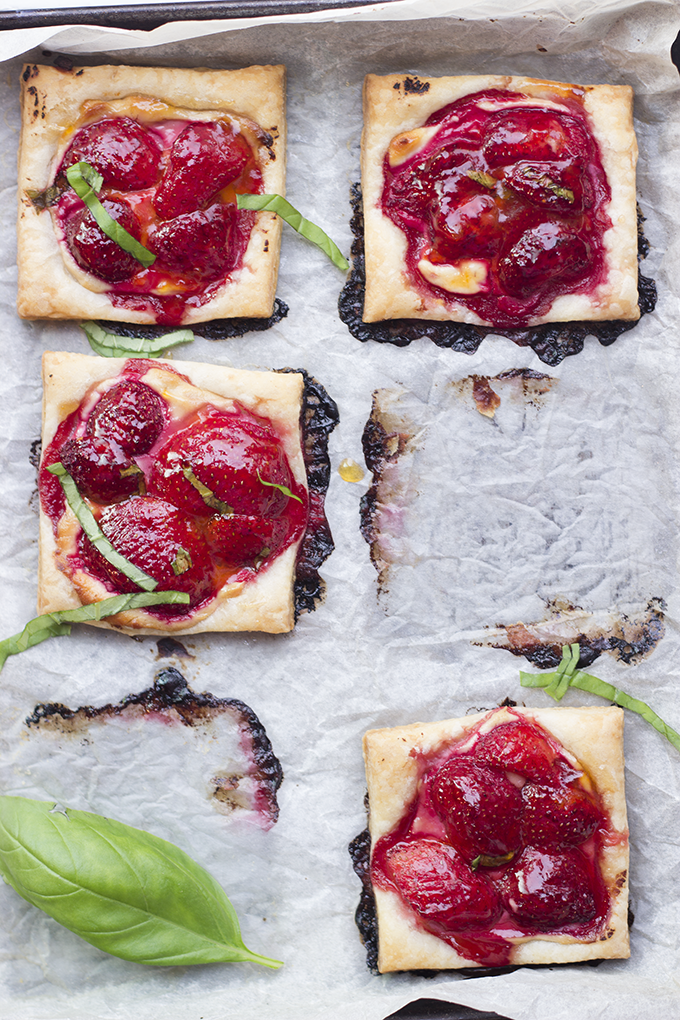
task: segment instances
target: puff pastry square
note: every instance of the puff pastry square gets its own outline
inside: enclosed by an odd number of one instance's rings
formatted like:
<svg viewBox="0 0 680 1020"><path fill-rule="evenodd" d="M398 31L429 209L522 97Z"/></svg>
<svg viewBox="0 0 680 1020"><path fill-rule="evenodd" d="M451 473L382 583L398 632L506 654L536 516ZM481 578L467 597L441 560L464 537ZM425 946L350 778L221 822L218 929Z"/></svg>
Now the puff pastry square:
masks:
<svg viewBox="0 0 680 1020"><path fill-rule="evenodd" d="M299 373L257 372L197 363L103 358L49 351L43 358L43 460L40 472L39 613L46 613L106 599L120 590L110 576L92 569L91 552L73 511L54 487L55 477L46 471L47 465L66 458L64 442L111 435L121 444L110 415L103 431L92 416L103 399L118 383L132 379L159 396L164 410L162 429L150 450L130 456L134 463L121 467L121 476L135 478L135 493L128 497L107 499L79 489L99 522L107 512L145 506L150 498L176 505L190 526L189 538L203 559L206 541L212 557L215 543L245 510L218 502L219 477L200 467L204 422L213 451L224 433L215 436L214 422L221 429L226 420L236 420L236 428L247 430L237 434L247 452L251 434L276 458L286 464L289 496L269 478L269 464L264 460L248 467L254 489L265 500L274 499L278 507L261 512L285 528L285 536L267 550L261 540L256 554L226 570L213 558L210 587L203 588L190 609L165 615L145 609L127 610L96 625L135 634L188 634L209 631L241 631L288 632L294 627L294 584L297 554L307 522L307 486L300 420L305 381ZM193 569L191 546L179 541L180 561L172 563L174 574L158 590L181 587L184 571ZM171 491L162 488L176 461L183 472ZM186 433L193 437L179 448L171 444ZM201 487L200 472L214 488ZM159 532L158 549L166 541ZM120 549L128 560L136 555ZM117 447L116 461L124 459Z"/></svg>
<svg viewBox="0 0 680 1020"><path fill-rule="evenodd" d="M185 325L225 317L269 317L272 313L277 279L281 223L271 212L236 214L234 190L252 190L244 181L260 174L262 193L285 193L285 69L281 66L255 66L237 70L186 69L118 66L76 67L69 71L30 63L22 74L22 128L19 161L18 221L19 271L18 312L24 318L96 319ZM208 228L230 230L228 244L239 244L239 255L225 277L206 270L206 254L187 267L187 257L180 258L173 276L136 275L121 282L98 277L74 257L67 241L69 211L63 205L63 175L55 181L67 150L80 128L113 118L130 118L162 148L160 172L165 175L178 133L190 124L222 124L231 136L245 140L250 148L249 161L241 177L196 205L203 213L210 203L229 206L226 226ZM150 188L109 186L106 182L100 196L122 201L140 213L142 242L160 225L148 211L154 207L148 198L163 181L163 176ZM199 261L203 264L197 282L191 274ZM174 212L160 218L175 225ZM193 212L190 201L180 212Z"/></svg>
<svg viewBox="0 0 680 1020"><path fill-rule="evenodd" d="M615 707L534 709L504 708L459 719L369 731L364 738L371 844L371 873L378 919L379 970L448 969L488 965L565 963L591 959L628 957L627 898L628 844L623 763L623 711ZM441 806L442 789L480 767L493 777L481 804L494 813L492 827L485 830L476 809L464 822L451 820ZM509 818L507 803L501 800L489 808L497 787L504 798L506 784L518 814L500 826L498 817ZM588 901L572 886L564 893L565 878L575 871L593 893ZM471 919L463 910L482 910L483 903L487 920ZM456 896L469 900L447 915ZM550 887L552 867L563 884ZM435 877L428 861L433 860L444 878ZM545 887L535 881L537 872L548 876ZM542 898L549 903L549 915L541 917ZM522 899L529 886L531 903ZM568 823L561 812L569 804ZM556 910L564 922L554 923ZM565 906L573 895L576 906ZM438 882L450 889L444 895Z"/></svg>
<svg viewBox="0 0 680 1020"><path fill-rule="evenodd" d="M364 322L404 318L445 320L510 329L557 321L639 319L637 285L636 144L632 116L632 89L623 86L566 84L500 75L427 78L401 74L365 78L362 165L366 275Z"/></svg>

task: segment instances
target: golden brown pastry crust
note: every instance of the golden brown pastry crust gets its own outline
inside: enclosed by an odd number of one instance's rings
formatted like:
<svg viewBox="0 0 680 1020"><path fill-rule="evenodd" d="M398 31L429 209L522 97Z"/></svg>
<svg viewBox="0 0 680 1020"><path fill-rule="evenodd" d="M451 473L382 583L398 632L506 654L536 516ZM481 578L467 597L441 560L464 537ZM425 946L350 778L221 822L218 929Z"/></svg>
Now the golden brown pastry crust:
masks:
<svg viewBox="0 0 680 1020"><path fill-rule="evenodd" d="M637 226L635 172L638 150L632 122L632 88L606 85L580 86L503 75L417 78L417 83L427 89L409 87L415 76L402 74L385 76L367 75L364 86L364 125L361 157L366 271L366 287L363 320L369 322L402 317L489 324L452 296L446 303L433 294L414 285L405 267L406 235L382 212L383 160L395 135L421 127L432 114L465 95L491 88L525 93L542 101L556 101L573 89L582 90L592 132L598 144L613 197L607 209L613 226L604 235L607 276L593 294L569 294L557 297L546 314L529 320L528 325L557 321L639 319L637 280Z"/></svg>
<svg viewBox="0 0 680 1020"><path fill-rule="evenodd" d="M76 68L67 73L45 65L26 65L22 77L22 129L19 162L18 265L19 269L18 312L24 318L104 319L133 322L155 322L153 314L113 306L106 293L107 285L82 271L57 239L49 210L37 211L29 196L48 188L79 121L94 104L101 105L101 114L131 115L143 122L166 119L205 120L226 117L237 122L255 151L263 173L263 192L284 194L286 146L285 97L285 68L281 66L255 66L238 70L217 70L108 66ZM267 317L272 314L276 288L281 230L280 218L270 212L258 212L241 268L204 304L186 310L184 325L224 317Z"/></svg>
<svg viewBox="0 0 680 1020"><path fill-rule="evenodd" d="M592 708L502 709L458 719L370 731L363 737L369 800L369 826L372 846L395 827L417 792L418 762L412 751L425 755L447 744L463 740L484 719L479 731L485 732L520 715L537 722L561 744L566 754L590 776L611 821L612 835L602 850L602 875L610 895L611 909L605 933L595 942L582 942L567 936L544 936L513 940L510 964L564 963L597 958L628 958L629 952L627 917L628 834L624 785L623 737L623 710L613 707ZM458 954L450 945L416 925L415 914L395 892L375 887L379 940L379 972L420 969L454 969L480 965Z"/></svg>
<svg viewBox="0 0 680 1020"><path fill-rule="evenodd" d="M141 380L161 394L179 418L205 403L229 410L235 400L254 413L270 419L281 438L294 478L306 486L306 473L301 443L300 418L304 381L300 374L235 370L221 366L172 361L173 372L166 369L163 362L155 362ZM165 623L143 610L130 610L93 625L137 635L167 633L189 634L210 631L260 631L278 633L290 631L294 625L293 582L300 539L289 547L249 583L226 585L211 602L185 620ZM71 573L68 557L74 550L80 526L67 506L56 536L50 518L40 509L38 612L43 613L72 608L112 595L99 580L83 572ZM88 391L100 384L102 392L119 375L128 359L110 359L60 352L47 352L43 358L43 450L47 450L61 421L78 408ZM189 385L175 374L180 372L192 381Z"/></svg>

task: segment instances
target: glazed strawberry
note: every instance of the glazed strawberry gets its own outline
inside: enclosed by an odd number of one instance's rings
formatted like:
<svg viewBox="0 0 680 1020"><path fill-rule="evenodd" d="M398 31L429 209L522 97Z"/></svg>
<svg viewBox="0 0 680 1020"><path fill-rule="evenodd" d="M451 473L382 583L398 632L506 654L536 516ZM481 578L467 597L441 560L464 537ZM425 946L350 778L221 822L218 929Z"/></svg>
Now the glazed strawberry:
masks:
<svg viewBox="0 0 680 1020"><path fill-rule="evenodd" d="M165 423L165 402L155 390L138 380L126 378L105 392L95 406L87 421L86 435L104 437L114 442L129 456L139 456L149 451L159 437Z"/></svg>
<svg viewBox="0 0 680 1020"><path fill-rule="evenodd" d="M504 723L481 735L475 744L472 752L476 760L486 765L515 773L527 779L544 783L557 782L566 771L567 763L562 757L557 755L543 735L531 724L522 720Z"/></svg>
<svg viewBox="0 0 680 1020"><path fill-rule="evenodd" d="M80 439L72 439L65 442L60 451L60 459L67 471L72 476L81 495L100 503L109 503L125 499L138 492L143 475L137 465L119 449L111 445L107 439L87 435Z"/></svg>
<svg viewBox="0 0 680 1020"><path fill-rule="evenodd" d="M485 157L490 167L512 164L521 160L542 161L554 161L581 154L589 149L588 139L583 129L574 119L562 113L558 116L550 110L511 108L500 113L491 123L482 148Z"/></svg>
<svg viewBox="0 0 680 1020"><path fill-rule="evenodd" d="M159 258L155 268L186 275L206 282L224 277L233 268L235 251L230 242L236 214L235 205L216 204L206 209L183 214L161 224L149 239L148 247Z"/></svg>
<svg viewBox="0 0 680 1020"><path fill-rule="evenodd" d="M504 183L536 205L567 214L571 214L583 208L583 187L580 168L574 163L554 163L521 161L506 169L503 178Z"/></svg>
<svg viewBox="0 0 680 1020"><path fill-rule="evenodd" d="M524 843L545 848L554 847L561 849L583 843L605 822L604 816L593 801L583 791L569 787L551 788L528 783L521 789L524 805L522 824L522 838Z"/></svg>
<svg viewBox="0 0 680 1020"><path fill-rule="evenodd" d="M396 843L386 854L386 871L407 903L428 922L436 921L453 930L460 930L491 925L500 915L500 903L498 895L491 883L482 873L472 871L451 846L434 839L422 839L417 841Z"/></svg>
<svg viewBox="0 0 680 1020"><path fill-rule="evenodd" d="M189 123L179 135L172 146L169 162L154 197L154 206L160 218L169 219L205 207L220 190L240 176L248 161L250 153L247 143L241 136L235 134L227 123L223 121Z"/></svg>
<svg viewBox="0 0 680 1020"><path fill-rule="evenodd" d="M110 505L104 508L99 519L101 529L117 551L158 581L158 591L175 590L186 592L191 596L190 606L194 607L213 593L212 564L206 543L190 519L174 507L157 497L134 496L124 502ZM83 534L80 543L80 551L89 569L119 592L134 592L140 589L104 559ZM179 606L170 611L179 612Z"/></svg>
<svg viewBox="0 0 680 1020"><path fill-rule="evenodd" d="M77 132L62 161L60 172L64 172L71 164L85 160L103 176L105 186L126 191L145 189L155 184L159 176L161 150L151 131L129 117L104 119L88 125Z"/></svg>
<svg viewBox="0 0 680 1020"><path fill-rule="evenodd" d="M567 925L587 923L595 918L598 912L596 893L592 886L586 860L578 850L549 851L527 846L505 873L500 884L502 898L513 919L521 926L545 931L558 929Z"/></svg>
<svg viewBox="0 0 680 1020"><path fill-rule="evenodd" d="M205 534L213 554L223 562L237 568L245 566L257 566L278 549L286 538L287 524L285 520L274 521L270 519L237 515L228 516L216 515L206 523Z"/></svg>
<svg viewBox="0 0 680 1020"><path fill-rule="evenodd" d="M580 280L587 272L592 259L589 244L577 233L556 223L543 222L524 231L499 261L498 268L500 282L509 294L519 297L526 297L558 279L566 284Z"/></svg>
<svg viewBox="0 0 680 1020"><path fill-rule="evenodd" d="M280 485L293 490L294 482L282 447L274 433L251 417L234 412L219 411L214 408L184 429L176 432L158 452L148 482L148 492L158 494L188 513L205 517L218 513L263 517L278 517L287 508L289 497L275 486Z"/></svg>
<svg viewBox="0 0 680 1020"><path fill-rule="evenodd" d="M439 768L432 778L430 790L433 805L444 824L449 837L465 859L472 860L480 855L490 858L502 857L517 850L520 845L520 822L523 803L520 790L509 781L501 771L492 770L464 755L453 755Z"/></svg>
<svg viewBox="0 0 680 1020"><path fill-rule="evenodd" d="M83 269L107 283L117 283L130 279L141 267L140 263L101 230L87 208L83 207L68 218L64 228L66 243L74 259ZM140 235L139 221L130 206L122 200L105 198L102 202L104 209L129 233L139 241Z"/></svg>
<svg viewBox="0 0 680 1020"><path fill-rule="evenodd" d="M486 193L470 193L463 199L459 191L450 197L446 193L442 197L438 212L434 220L435 229L438 235L439 249L443 255L450 254L453 259L464 257L489 257L495 253L500 244L497 228L500 210L494 198L487 189Z"/></svg>

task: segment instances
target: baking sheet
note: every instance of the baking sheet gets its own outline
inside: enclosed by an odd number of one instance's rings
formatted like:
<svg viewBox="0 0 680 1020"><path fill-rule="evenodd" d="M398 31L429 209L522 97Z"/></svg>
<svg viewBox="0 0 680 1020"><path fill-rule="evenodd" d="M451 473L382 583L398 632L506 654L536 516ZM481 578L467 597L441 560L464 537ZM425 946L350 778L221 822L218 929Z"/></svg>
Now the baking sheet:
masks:
<svg viewBox="0 0 680 1020"><path fill-rule="evenodd" d="M0 790L67 801L151 830L183 847L221 881L238 911L248 946L286 961L277 974L245 966L150 970L105 957L26 905L8 888L0 888L0 981L5 1016L20 1020L177 1016L377 1020L417 997L448 999L523 1020L674 1015L679 907L673 893L680 864L678 754L635 717L627 721L626 746L632 852L633 958L589 967L542 968L471 979L458 975L370 975L352 918L360 890L345 847L365 825L361 734L369 727L456 716L513 697L545 705L545 694L518 688L518 662L508 652L475 644L486 627L541 617L547 599L566 595L590 614L664 600L665 633L650 653L632 666L605 654L591 671L645 699L677 729L677 440L678 200L676 182L679 78L668 55L680 24L678 4L570 4L538 17L524 4L476 6L474 18L457 4L407 2L356 12L291 17L284 24L169 26L150 34L80 28L28 30L3 36L1 192L0 339L5 370L0 381L3 479L0 513L3 632L14 633L34 614L37 524L30 445L40 429L39 359L44 349L87 350L76 324L22 323L16 318L14 224L20 56L31 46L72 53L77 60L215 66L284 61L289 71L289 199L349 251L349 188L358 175L362 79L366 72L466 73L509 72L569 80L633 84L641 152L639 196L652 249L643 269L660 285L658 309L608 349L589 338L583 353L548 371L533 354L503 339L487 340L471 358L418 341L403 349L356 342L336 317L342 277L300 238L286 230L278 292L291 314L270 331L220 343L199 340L180 357L243 367L304 367L321 381L340 405L341 422L330 438L334 469L345 456L362 461L361 436L377 390L404 404L410 420L423 425L406 488L405 512L385 537L406 542L411 559L397 568L385 597L359 528L359 503L370 482L346 484L334 470L326 506L338 548L321 571L329 585L325 602L287 637L204 635L184 642L193 658L173 660L195 690L245 700L261 717L284 768L280 819L268 833L239 815L225 816L184 784L182 771L159 767L153 741L121 746L121 783L103 783L103 765L85 769L74 739L43 744L22 722L41 701L102 705L148 687L162 665L155 642L82 629L9 660L0 677L1 745ZM508 397L493 421L451 394L463 379L528 367L554 378L546 404L525 416ZM514 532L490 544L502 524L495 477L513 452ZM528 508L534 501L545 523L552 507L556 540L537 548ZM447 514L447 492L455 515L468 506L476 527L425 531ZM31 770L31 755L53 759L58 793L45 769ZM587 704L588 696L569 692L566 704ZM480 585L470 565L490 571ZM453 414L456 438L444 426Z"/></svg>

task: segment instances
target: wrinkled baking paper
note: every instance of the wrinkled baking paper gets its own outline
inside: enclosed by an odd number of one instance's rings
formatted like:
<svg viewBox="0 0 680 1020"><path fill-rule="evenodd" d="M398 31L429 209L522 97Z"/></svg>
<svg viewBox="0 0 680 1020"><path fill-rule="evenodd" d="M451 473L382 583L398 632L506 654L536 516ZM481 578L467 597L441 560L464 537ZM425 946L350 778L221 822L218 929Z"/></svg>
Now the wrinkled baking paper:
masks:
<svg viewBox="0 0 680 1020"><path fill-rule="evenodd" d="M8 661L0 677L0 787L5 793L54 798L146 828L180 845L220 880L240 915L246 944L286 963L277 973L245 965L149 969L106 957L21 901L9 887L0 888L0 996L4 1020L207 1018L377 1020L420 996L449 1000L527 1020L651 1020L674 1015L678 991L680 825L679 754L636 716L627 718L626 749L631 842L632 959L526 971L488 977L370 975L353 920L360 889L345 848L365 824L361 737L366 728L458 716L513 696L532 706L549 703L544 692L519 688L519 658L475 643L489 626L541 620L550 599L563 598L593 614L634 610L655 598L665 601L665 636L636 666L603 654L591 670L648 702L680 729L677 591L678 282L680 209L677 182L680 79L668 57L680 20L678 3L563 3L537 13L534 4L416 2L249 22L171 24L150 33L77 27L3 33L0 296L3 370L0 380L3 481L0 500L2 631L16 633L35 612L37 548L35 476L27 457L40 428L40 356L45 349L88 350L76 324L20 322L15 313L15 164L19 130L18 81L22 58L41 60L41 46L82 60L231 67L284 61L289 73L289 199L349 252L349 188L358 179L362 81L365 73L516 73L567 81L633 84L640 149L639 197L651 250L643 270L659 283L658 309L607 349L590 337L583 352L551 370L506 339L487 340L472 357L419 341L404 349L356 342L336 316L342 277L317 251L285 227L278 296L291 306L288 317L268 332L219 343L198 340L178 357L251 368L303 367L323 382L340 406L341 423L330 438L334 472L326 505L338 548L322 569L328 588L326 601L288 636L202 635L184 641L194 658L159 660L155 642L75 627L72 637L52 640ZM146 688L167 661L181 668L193 690L244 700L261 718L285 771L279 821L268 833L240 813L216 811L200 782L190 786L202 742L185 747L173 765L157 753L157 734L146 743L120 735L118 784L111 779L113 740L99 759L95 733L60 739L29 731L23 721L39 702L102 705ZM385 538L405 550L383 594L359 526L359 503L370 482L346 484L336 472L343 457L362 461L361 436L377 390L419 427L405 502ZM530 407L504 393L492 419L464 400L462 380L522 368L545 372L553 381L540 406ZM564 704L600 703L587 695L569 691Z"/></svg>

